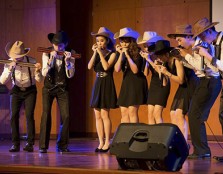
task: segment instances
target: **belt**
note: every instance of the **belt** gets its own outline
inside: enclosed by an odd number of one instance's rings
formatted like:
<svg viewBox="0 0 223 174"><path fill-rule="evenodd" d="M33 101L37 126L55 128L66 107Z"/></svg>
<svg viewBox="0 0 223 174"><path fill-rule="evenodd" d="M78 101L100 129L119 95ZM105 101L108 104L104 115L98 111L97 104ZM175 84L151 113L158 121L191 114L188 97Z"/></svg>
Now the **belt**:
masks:
<svg viewBox="0 0 223 174"><path fill-rule="evenodd" d="M108 74L109 73L103 72L97 72L96 75L98 77L106 77Z"/></svg>
<svg viewBox="0 0 223 174"><path fill-rule="evenodd" d="M20 87L16 85L13 86L18 89L19 89L19 90L24 92L25 91L32 89L36 86L34 85L32 85L28 87Z"/></svg>
<svg viewBox="0 0 223 174"><path fill-rule="evenodd" d="M212 79L210 78L215 79L220 79L220 76L206 76L202 77L200 77L198 78L202 80L205 79Z"/></svg>

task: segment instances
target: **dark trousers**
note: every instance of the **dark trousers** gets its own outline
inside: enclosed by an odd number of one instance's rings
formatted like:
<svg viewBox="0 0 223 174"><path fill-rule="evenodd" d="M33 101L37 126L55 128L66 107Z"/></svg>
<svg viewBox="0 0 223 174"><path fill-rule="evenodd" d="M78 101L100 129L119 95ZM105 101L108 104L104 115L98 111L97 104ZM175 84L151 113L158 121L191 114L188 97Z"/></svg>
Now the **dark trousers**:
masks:
<svg viewBox="0 0 223 174"><path fill-rule="evenodd" d="M10 98L11 118L12 141L12 143L15 145L20 145L20 141L19 122L19 115L21 107L24 102L25 106L25 110L27 129L27 142L33 145L34 144L35 134L35 127L34 112L36 101L36 97L37 93L36 86L33 86L28 89L25 91L21 91L18 87L14 86L12 90Z"/></svg>
<svg viewBox="0 0 223 174"><path fill-rule="evenodd" d="M219 115L219 120L221 125L222 131L222 135L223 133L223 88L221 91L220 102Z"/></svg>
<svg viewBox="0 0 223 174"><path fill-rule="evenodd" d="M198 85L195 90L194 94L192 98L188 115L190 132L192 143L194 147L194 153L199 154L211 153L210 149L208 145L206 131L205 122L208 118L211 109L214 103L220 92L222 85L220 78L216 78L212 77L210 78L200 78L200 81Z"/></svg>
<svg viewBox="0 0 223 174"><path fill-rule="evenodd" d="M42 102L43 110L40 127L40 135L39 148L44 148L48 149L49 145L51 126L51 112L52 104L55 97L59 106L61 119L60 124L60 129L59 134L57 140L57 147L60 148L67 148L69 139L69 98L68 93L69 92L64 89L60 88L57 87L52 90L49 90L45 87L43 87L42 98Z"/></svg>

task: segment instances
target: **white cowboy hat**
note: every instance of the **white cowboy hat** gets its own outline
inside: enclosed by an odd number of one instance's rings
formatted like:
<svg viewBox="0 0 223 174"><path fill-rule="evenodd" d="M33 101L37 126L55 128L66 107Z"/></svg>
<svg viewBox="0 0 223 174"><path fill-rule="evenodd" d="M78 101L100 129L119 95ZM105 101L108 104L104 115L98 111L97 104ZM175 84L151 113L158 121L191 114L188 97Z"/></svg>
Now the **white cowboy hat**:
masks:
<svg viewBox="0 0 223 174"><path fill-rule="evenodd" d="M113 37L114 37L114 35L108 28L104 27L100 27L98 31L99 32L91 32L91 35L96 36L103 36L109 38L114 44L115 42L115 41Z"/></svg>
<svg viewBox="0 0 223 174"><path fill-rule="evenodd" d="M5 50L7 54L10 58L19 58L24 56L28 54L30 50L30 48L25 48L24 43L21 41L17 41L13 43L9 42L7 44L5 48Z"/></svg>
<svg viewBox="0 0 223 174"><path fill-rule="evenodd" d="M128 27L120 29L120 31L116 33L115 32L114 39L116 39L122 37L131 37L135 39L137 39L139 35L138 32L135 31L130 28L126 28Z"/></svg>
<svg viewBox="0 0 223 174"><path fill-rule="evenodd" d="M156 34L158 33L151 31L147 31L145 32L144 32L143 36L139 36L137 40L137 44L150 43L157 42L159 40L164 40L163 37L162 37Z"/></svg>

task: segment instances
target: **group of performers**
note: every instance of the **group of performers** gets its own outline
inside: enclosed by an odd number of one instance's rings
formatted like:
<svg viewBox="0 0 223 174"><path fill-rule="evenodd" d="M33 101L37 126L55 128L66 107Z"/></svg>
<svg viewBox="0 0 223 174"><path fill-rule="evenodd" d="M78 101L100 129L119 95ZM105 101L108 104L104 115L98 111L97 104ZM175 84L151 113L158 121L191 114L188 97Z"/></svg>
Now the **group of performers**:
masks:
<svg viewBox="0 0 223 174"><path fill-rule="evenodd" d="M49 145L51 126L51 109L54 98L56 98L60 109L61 122L60 125L60 131L57 140L57 152L69 152L68 144L69 138L69 96L67 86L68 79L74 77L75 67L75 58L71 58L73 54L76 55L74 51L67 48L68 42L68 36L64 31L60 31L57 33L49 33L48 38L52 45L53 46L45 50L42 56L42 68L40 63L36 63L36 60L28 55L30 48L25 48L23 41L17 41L13 43L8 43L5 49L10 61L9 63L5 64L4 69L0 77L0 83L4 84L11 79L12 81L13 87L10 93L10 116L12 135L12 146L9 150L9 152L20 152L19 115L22 104L24 103L25 107L25 113L27 121L27 142L23 150L29 152L33 152L34 148L33 148L35 137L35 127L34 112L36 101L37 90L36 85L36 81L41 82L44 76L44 85L42 91L42 114L40 128L39 153L47 153Z"/></svg>
<svg viewBox="0 0 223 174"><path fill-rule="evenodd" d="M177 47L171 47L170 42L159 35L154 31L145 31L142 35L130 28L126 27L121 29L114 34L106 27L100 27L97 32L92 32L91 35L95 37L96 43L92 45L93 54L88 63L88 70L93 68L96 73L96 77L91 96L90 105L94 110L99 144L94 152L104 153L109 151L110 147L110 137L112 125L109 113L111 109L120 108L121 114L121 123L139 123L138 112L140 105L148 105L148 124L157 124L163 122L162 115L163 110L166 106L170 90L171 82L179 84L172 103L170 111L171 122L179 127L187 142L188 134L188 126L185 117L187 113L188 116L189 126L193 148L193 153L188 158L211 158L211 151L208 144L205 126L205 122L208 118L210 110L222 88L221 77L221 71L223 71L223 55L222 32L217 32L214 27L218 22L211 23L207 18L202 18L193 25L186 24L177 26L175 32L167 35L168 38L175 39L179 46ZM10 62L5 64L3 72L0 78L0 83L4 84L11 78L13 85L10 95L10 102L12 137L12 147L8 150L11 152L20 152L19 123L19 111L24 102L27 121L27 144L23 149L24 151L33 152L35 133L34 111L36 102L36 81L39 82L44 79L44 85L42 91L42 104L43 108L40 129L39 153L47 153L49 144L51 125L51 109L54 98L56 98L59 106L61 118L60 130L57 141L57 152L69 152L68 144L69 138L69 102L67 86L67 79L74 77L75 67L75 51L68 48L68 36L63 30L56 33L52 33L48 34L48 38L52 45L49 51L44 51L42 58L42 67L35 59L28 56L30 49L25 47L23 41L17 41L13 43L8 43L6 47L6 52L9 57ZM114 71L118 72L122 71L123 77L119 96L117 96L115 84L113 76ZM220 103L219 118L223 129L223 91ZM147 77L151 71L151 80L148 86Z"/></svg>
<svg viewBox="0 0 223 174"><path fill-rule="evenodd" d="M211 151L208 145L205 124L214 103L222 88L221 78L220 73L223 69L223 56L222 32L217 32L214 27L218 22L211 23L207 18L202 18L193 25L186 24L177 26L175 33L167 34L170 39L175 39L179 46L175 48L170 46L170 42L153 31L145 31L140 37L139 33L130 28L123 28L114 34L107 27L100 27L98 32L91 32L92 36L95 36L96 42L92 47L93 54L88 64L88 69L94 68L96 75L96 79L93 87L90 105L94 110L96 121L96 127L99 140L99 144L94 152L107 152L109 148L110 133L112 124L109 115L110 110L120 106L121 114L121 123L136 123L139 121L138 112L140 105L148 105L148 124L152 124L163 123L162 114L163 110L166 106L170 90L170 81L179 84L172 103L170 111L171 122L178 126L187 141L188 135L188 126L184 115L188 114L189 126L193 148L193 153L188 156L188 158L211 158ZM123 78L118 98L113 77L113 71L119 72L123 71ZM221 100L220 114L219 115L220 123L222 123L222 115L223 105ZM150 71L152 75L148 90L147 77ZM115 46L115 40L120 41Z"/></svg>

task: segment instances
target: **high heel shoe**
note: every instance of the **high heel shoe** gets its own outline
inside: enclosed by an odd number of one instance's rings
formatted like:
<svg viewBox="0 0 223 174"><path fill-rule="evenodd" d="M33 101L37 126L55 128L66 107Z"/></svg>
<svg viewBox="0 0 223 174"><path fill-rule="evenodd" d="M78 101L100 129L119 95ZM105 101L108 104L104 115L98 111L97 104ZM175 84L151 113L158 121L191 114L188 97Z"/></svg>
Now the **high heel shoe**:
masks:
<svg viewBox="0 0 223 174"><path fill-rule="evenodd" d="M110 149L110 147L106 148L108 149L100 149L100 152L105 153L109 151Z"/></svg>
<svg viewBox="0 0 223 174"><path fill-rule="evenodd" d="M101 149L97 148L96 147L95 152L101 152L99 151L103 149Z"/></svg>

